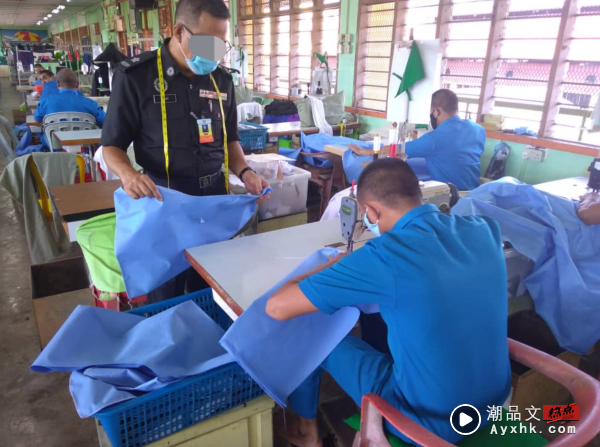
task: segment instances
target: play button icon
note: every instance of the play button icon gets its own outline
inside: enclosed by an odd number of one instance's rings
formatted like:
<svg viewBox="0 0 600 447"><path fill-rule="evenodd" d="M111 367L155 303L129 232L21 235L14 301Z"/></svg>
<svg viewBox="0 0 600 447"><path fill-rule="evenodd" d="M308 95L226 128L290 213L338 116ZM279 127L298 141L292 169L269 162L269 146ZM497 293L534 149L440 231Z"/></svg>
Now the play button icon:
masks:
<svg viewBox="0 0 600 447"><path fill-rule="evenodd" d="M461 435L466 436L476 432L481 423L481 416L476 408L467 404L463 404L454 409L450 417L450 423L454 431Z"/></svg>

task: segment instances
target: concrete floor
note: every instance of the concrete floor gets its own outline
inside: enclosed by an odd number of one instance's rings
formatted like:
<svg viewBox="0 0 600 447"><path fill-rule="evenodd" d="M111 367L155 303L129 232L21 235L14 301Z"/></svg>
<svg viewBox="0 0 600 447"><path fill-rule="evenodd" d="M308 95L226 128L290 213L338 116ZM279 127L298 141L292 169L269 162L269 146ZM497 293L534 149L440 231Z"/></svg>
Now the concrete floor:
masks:
<svg viewBox="0 0 600 447"><path fill-rule="evenodd" d="M31 303L30 258L23 228L14 210L10 196L0 187L0 256L3 267L0 272L0 355L2 359L0 366L0 447L85 447L98 445L93 418L82 420L77 416L68 388L69 375L60 373L44 374L30 372L29 367L40 351ZM345 447L351 445L353 433L340 423L342 418L355 413L355 407L331 379L326 379L321 394L321 420L324 430L328 433L327 446ZM12 110L19 107L21 96L3 77L0 81L0 113L12 122ZM582 368L596 377L600 370L600 360L597 355L584 357ZM311 221L318 213L318 198L311 193ZM600 436L589 444L589 446L600 447ZM5 161L0 154L0 174L5 166ZM277 439L276 446L286 445Z"/></svg>
<svg viewBox="0 0 600 447"><path fill-rule="evenodd" d="M0 378L0 447L85 447L97 445L97 438L93 419L81 420L76 413L68 388L69 375L60 373L44 374L30 372L29 367L40 352L38 337L32 312L30 278L30 257L23 228L14 210L10 196L0 187L0 257L2 265L0 272ZM21 97L5 77L0 82L0 113L12 122L12 110L19 107ZM0 154L0 173L5 168L5 161Z"/></svg>

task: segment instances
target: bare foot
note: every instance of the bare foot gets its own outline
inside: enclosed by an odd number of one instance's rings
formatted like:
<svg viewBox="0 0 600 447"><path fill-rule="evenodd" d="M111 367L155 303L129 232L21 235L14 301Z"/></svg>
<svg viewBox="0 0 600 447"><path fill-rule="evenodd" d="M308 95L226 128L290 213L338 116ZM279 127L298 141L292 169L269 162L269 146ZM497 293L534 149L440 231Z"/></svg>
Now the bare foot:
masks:
<svg viewBox="0 0 600 447"><path fill-rule="evenodd" d="M275 429L277 434L295 447L323 447L323 443L319 435L317 419L305 419L292 414L288 411L284 421L283 414L275 420Z"/></svg>

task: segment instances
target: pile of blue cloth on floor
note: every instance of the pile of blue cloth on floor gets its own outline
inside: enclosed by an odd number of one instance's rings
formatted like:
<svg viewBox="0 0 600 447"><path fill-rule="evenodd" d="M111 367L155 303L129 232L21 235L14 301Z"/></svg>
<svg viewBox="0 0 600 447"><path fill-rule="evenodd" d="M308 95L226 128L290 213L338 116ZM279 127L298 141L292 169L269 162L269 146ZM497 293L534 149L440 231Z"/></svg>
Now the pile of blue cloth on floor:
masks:
<svg viewBox="0 0 600 447"><path fill-rule="evenodd" d="M111 405L131 399L143 393L159 389L190 376L200 374L233 361L218 342L225 332L192 301L187 301L149 318L136 315L87 306L77 307L31 366L32 371L45 373L52 372L71 372L70 389L79 417L86 418Z"/></svg>
<svg viewBox="0 0 600 447"><path fill-rule="evenodd" d="M588 226L577 217L577 202L547 193L509 177L497 181L484 184L459 201L452 209L452 214L463 215L477 214L491 217L499 223L504 241L510 242L516 250L533 261L536 265L524 282L534 302L536 311L550 327L561 347L582 354L587 353L600 338L600 225Z"/></svg>

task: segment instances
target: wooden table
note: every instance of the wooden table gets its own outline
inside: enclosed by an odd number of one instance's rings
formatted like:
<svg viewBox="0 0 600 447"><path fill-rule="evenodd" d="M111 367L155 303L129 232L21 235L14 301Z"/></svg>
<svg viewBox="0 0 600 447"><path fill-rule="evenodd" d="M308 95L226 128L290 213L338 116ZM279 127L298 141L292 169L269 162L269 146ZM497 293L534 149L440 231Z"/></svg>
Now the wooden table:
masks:
<svg viewBox="0 0 600 447"><path fill-rule="evenodd" d="M301 132L305 134L312 134L319 133L319 129L316 127L308 127L302 128L299 120L294 122L264 124L262 125L268 128L268 137L275 137L299 135ZM347 130L356 129L360 128L360 123L355 123L353 124L348 124L346 127ZM340 125L332 125L332 129L335 133L340 131Z"/></svg>
<svg viewBox="0 0 600 447"><path fill-rule="evenodd" d="M18 85L16 88L17 91L22 92L29 92L34 91L34 87L29 85Z"/></svg>
<svg viewBox="0 0 600 447"><path fill-rule="evenodd" d="M348 150L348 145L335 144L333 145L325 145L324 147L324 151L338 156L343 157L345 152Z"/></svg>
<svg viewBox="0 0 600 447"><path fill-rule="evenodd" d="M587 185L590 178L583 176L574 177L538 184L534 187L540 190L551 194L570 199L579 200L580 196L588 192Z"/></svg>
<svg viewBox="0 0 600 447"><path fill-rule="evenodd" d="M76 229L86 220L99 215L115 211L114 202L114 193L121 185L121 180L110 180L112 181L95 182L79 184L75 184L51 187L49 191L54 201L54 203L63 221L63 225L71 241L76 241Z"/></svg>
<svg viewBox="0 0 600 447"><path fill-rule="evenodd" d="M27 126L32 127L39 126L39 127L43 126L43 123L40 123L36 121L33 115L27 115L26 118L26 122Z"/></svg>
<svg viewBox="0 0 600 447"><path fill-rule="evenodd" d="M94 129L90 130L66 131L59 131L54 133L54 136L59 142L62 146L77 145L92 145L99 144L101 139L101 129Z"/></svg>
<svg viewBox="0 0 600 447"><path fill-rule="evenodd" d="M332 245L346 247L346 241L342 238L339 218L327 221L318 222L250 236L189 249L186 252L186 257L191 264L213 289L213 297L222 309L234 320L257 299L287 275L316 250ZM361 239L366 240L373 237L371 233L364 233Z"/></svg>

